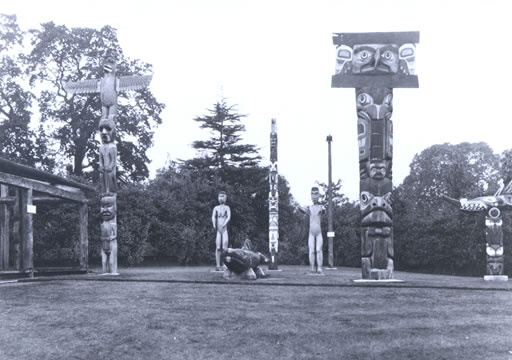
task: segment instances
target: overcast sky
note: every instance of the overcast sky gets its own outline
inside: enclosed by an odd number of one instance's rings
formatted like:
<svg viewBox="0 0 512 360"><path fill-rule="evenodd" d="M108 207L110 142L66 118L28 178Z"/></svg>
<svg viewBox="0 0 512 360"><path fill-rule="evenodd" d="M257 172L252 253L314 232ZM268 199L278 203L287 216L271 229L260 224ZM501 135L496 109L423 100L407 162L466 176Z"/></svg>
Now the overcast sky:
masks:
<svg viewBox="0 0 512 360"><path fill-rule="evenodd" d="M127 56L154 64L154 78L150 86L157 99L167 105L162 115L163 123L155 133L155 146L149 151L151 173L164 166L167 159L186 159L196 155L190 144L195 140L207 138L209 134L199 128L193 117L204 114L222 95L242 113L248 114L244 141L260 147L264 166L269 162L269 135L271 118L277 118L279 145L279 172L289 180L294 197L302 204L310 203L310 189L317 180L327 183L327 134L333 135L333 179L342 178L344 192L353 200L359 196L359 180L355 93L354 89L334 89L330 87L335 61L335 47L332 43L332 32L420 31L420 42L417 47L417 71L420 89L394 89L394 138L393 183L398 186L409 172L409 165L415 155L433 144L485 141L498 153L512 147L509 104L511 94L512 74L509 62L512 57L512 2L495 0L467 1L344 1L285 1L203 0L164 1L158 0L132 1L38 1L4 0L0 6L0 13L15 14L22 29L38 27L40 23L51 21L71 27L89 27L98 29L107 24L116 28L121 45Z"/></svg>

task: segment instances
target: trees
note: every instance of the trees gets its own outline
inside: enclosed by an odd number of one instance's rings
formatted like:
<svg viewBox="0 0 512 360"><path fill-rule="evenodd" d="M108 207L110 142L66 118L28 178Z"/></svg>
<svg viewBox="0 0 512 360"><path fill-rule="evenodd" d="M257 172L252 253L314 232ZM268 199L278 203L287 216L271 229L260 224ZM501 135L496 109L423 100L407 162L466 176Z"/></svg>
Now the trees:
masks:
<svg viewBox="0 0 512 360"><path fill-rule="evenodd" d="M506 186L511 179L512 181L512 149L508 149L503 152L500 156L500 175L504 181Z"/></svg>
<svg viewBox="0 0 512 360"><path fill-rule="evenodd" d="M24 34L18 26L15 15L0 15L0 134L0 152L2 156L29 165L42 164L47 170L52 168L52 162L44 159L47 151L44 133L40 129L38 133L29 127L32 114L30 108L35 96L24 87L26 79L25 70L26 62L21 51Z"/></svg>
<svg viewBox="0 0 512 360"><path fill-rule="evenodd" d="M342 185L342 180L338 178L337 182L332 184L332 197L333 207L337 207L341 206L349 200L341 191ZM321 189L321 195L319 200L321 204L327 208L328 204L328 184L324 183L316 182Z"/></svg>
<svg viewBox="0 0 512 360"><path fill-rule="evenodd" d="M245 127L241 122L246 115L240 114L236 112L236 105L228 106L226 100L222 99L216 103L212 109L208 109L209 115L197 117L193 120L200 123L200 128L209 130L211 135L208 140L202 140L194 141L192 147L202 153L200 157L186 163L195 168L204 168L224 170L229 167L248 167L255 166L261 158L258 154L258 150L255 145L244 144L240 144L241 139L241 132L245 131Z"/></svg>
<svg viewBox="0 0 512 360"><path fill-rule="evenodd" d="M411 171L404 181L393 193L394 231L396 262L398 268L419 269L440 272L465 272L481 274L484 270L485 259L484 250L484 214L466 214L440 198L443 193L455 198L470 198L492 193L498 188L498 158L486 143L463 143L455 145L447 144L433 145L415 156L410 166Z"/></svg>
<svg viewBox="0 0 512 360"><path fill-rule="evenodd" d="M463 143L455 145L447 144L434 145L424 150L420 154L415 156L410 166L410 173L404 180L402 188L406 191L401 198L415 204L424 210L435 208L435 204L439 203L438 199L443 193L455 198L479 196L487 191L491 192L496 190L498 185L498 158L488 144L482 143Z"/></svg>
<svg viewBox="0 0 512 360"><path fill-rule="evenodd" d="M63 89L62 82L89 79L98 79L102 77L102 60L108 53L118 58L117 72L120 76L149 73L152 66L139 60L131 60L124 56L117 38L116 30L108 25L99 30L87 28L69 28L49 22L42 25L41 29L31 30L33 48L28 58L32 73L31 84L38 84L42 89L39 95L39 107L42 122L51 121L54 127L52 137L58 141L60 152L73 159L73 171L75 175L82 175L85 171L98 170L98 143L95 138L101 108L99 95L94 94L85 96L81 95L72 96ZM124 174L134 181L146 178L149 173L147 167L148 159L145 151L153 144L153 128L162 122L160 115L165 106L156 100L150 90L145 89L136 92L120 93L117 124L119 163L119 173Z"/></svg>

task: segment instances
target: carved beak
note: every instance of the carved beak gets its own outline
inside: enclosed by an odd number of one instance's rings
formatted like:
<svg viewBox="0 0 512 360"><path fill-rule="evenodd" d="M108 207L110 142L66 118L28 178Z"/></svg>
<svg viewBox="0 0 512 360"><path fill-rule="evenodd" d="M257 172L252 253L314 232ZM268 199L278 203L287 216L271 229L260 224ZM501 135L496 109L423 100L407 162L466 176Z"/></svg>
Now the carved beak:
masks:
<svg viewBox="0 0 512 360"><path fill-rule="evenodd" d="M387 105L383 104L382 105L372 104L366 110L366 111L372 120L380 120L385 118L386 116L390 111L389 107Z"/></svg>
<svg viewBox="0 0 512 360"><path fill-rule="evenodd" d="M461 206L460 200L455 199L447 196L443 194L442 197L445 200L449 203L458 207L462 207Z"/></svg>

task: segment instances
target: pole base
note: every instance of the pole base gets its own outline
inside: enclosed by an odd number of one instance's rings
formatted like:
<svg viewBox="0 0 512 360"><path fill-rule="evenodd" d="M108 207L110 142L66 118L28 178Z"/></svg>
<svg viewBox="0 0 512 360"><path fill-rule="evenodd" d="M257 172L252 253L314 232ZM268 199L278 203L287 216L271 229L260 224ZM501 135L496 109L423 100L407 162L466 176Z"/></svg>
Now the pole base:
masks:
<svg viewBox="0 0 512 360"><path fill-rule="evenodd" d="M278 256L277 252L273 251L271 251L270 258L270 262L268 265L268 270L278 270Z"/></svg>
<svg viewBox="0 0 512 360"><path fill-rule="evenodd" d="M356 279L351 281L358 283L392 283L397 282L395 283L400 283L404 282L403 280L395 279L382 279L378 280L374 279Z"/></svg>
<svg viewBox="0 0 512 360"><path fill-rule="evenodd" d="M506 275L485 275L484 278L485 281L508 281L508 276Z"/></svg>

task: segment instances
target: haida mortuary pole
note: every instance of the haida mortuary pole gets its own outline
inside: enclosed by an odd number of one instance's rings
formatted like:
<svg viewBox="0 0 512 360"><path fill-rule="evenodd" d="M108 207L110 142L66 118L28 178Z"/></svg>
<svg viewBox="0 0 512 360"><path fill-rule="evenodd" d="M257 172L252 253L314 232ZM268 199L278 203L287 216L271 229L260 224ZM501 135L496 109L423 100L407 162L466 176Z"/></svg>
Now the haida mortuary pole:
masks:
<svg viewBox="0 0 512 360"><path fill-rule="evenodd" d="M332 136L328 135L326 139L328 146L328 208L328 230L327 234L328 240L328 268L334 268L334 255L333 242L335 234L333 230L333 212L332 189L332 161L331 148Z"/></svg>
<svg viewBox="0 0 512 360"><path fill-rule="evenodd" d="M268 270L278 270L278 245L279 237L278 226L279 222L278 205L279 200L278 191L278 179L277 156L277 130L276 119L272 119L271 122L270 145L270 161L271 163L269 173L269 184L270 188L269 193L269 240L270 262L268 266Z"/></svg>
<svg viewBox="0 0 512 360"><path fill-rule="evenodd" d="M361 224L362 278L377 280L393 278L393 230L391 197L392 185L393 126L391 119L392 112L393 88L418 88L418 79L415 73L415 61L416 49L415 44L419 42L419 32L388 32L384 33L339 33L333 35L333 43L337 46L336 61L336 73L332 78L332 87L356 88L357 123L360 171L360 202Z"/></svg>
<svg viewBox="0 0 512 360"><path fill-rule="evenodd" d="M100 132L101 142L99 149L99 162L101 193L100 208L101 223L100 228L102 263L102 271L107 274L118 274L117 269L118 246L117 241L117 179L116 175L117 161L117 147L115 142L116 134L117 104L118 91L137 90L148 86L152 79L152 75L140 76L132 76L116 77L116 62L113 56L106 56L103 66L104 74L103 79L91 79L74 82L68 82L63 84L66 91L73 94L99 93L102 106L102 113L98 128Z"/></svg>

